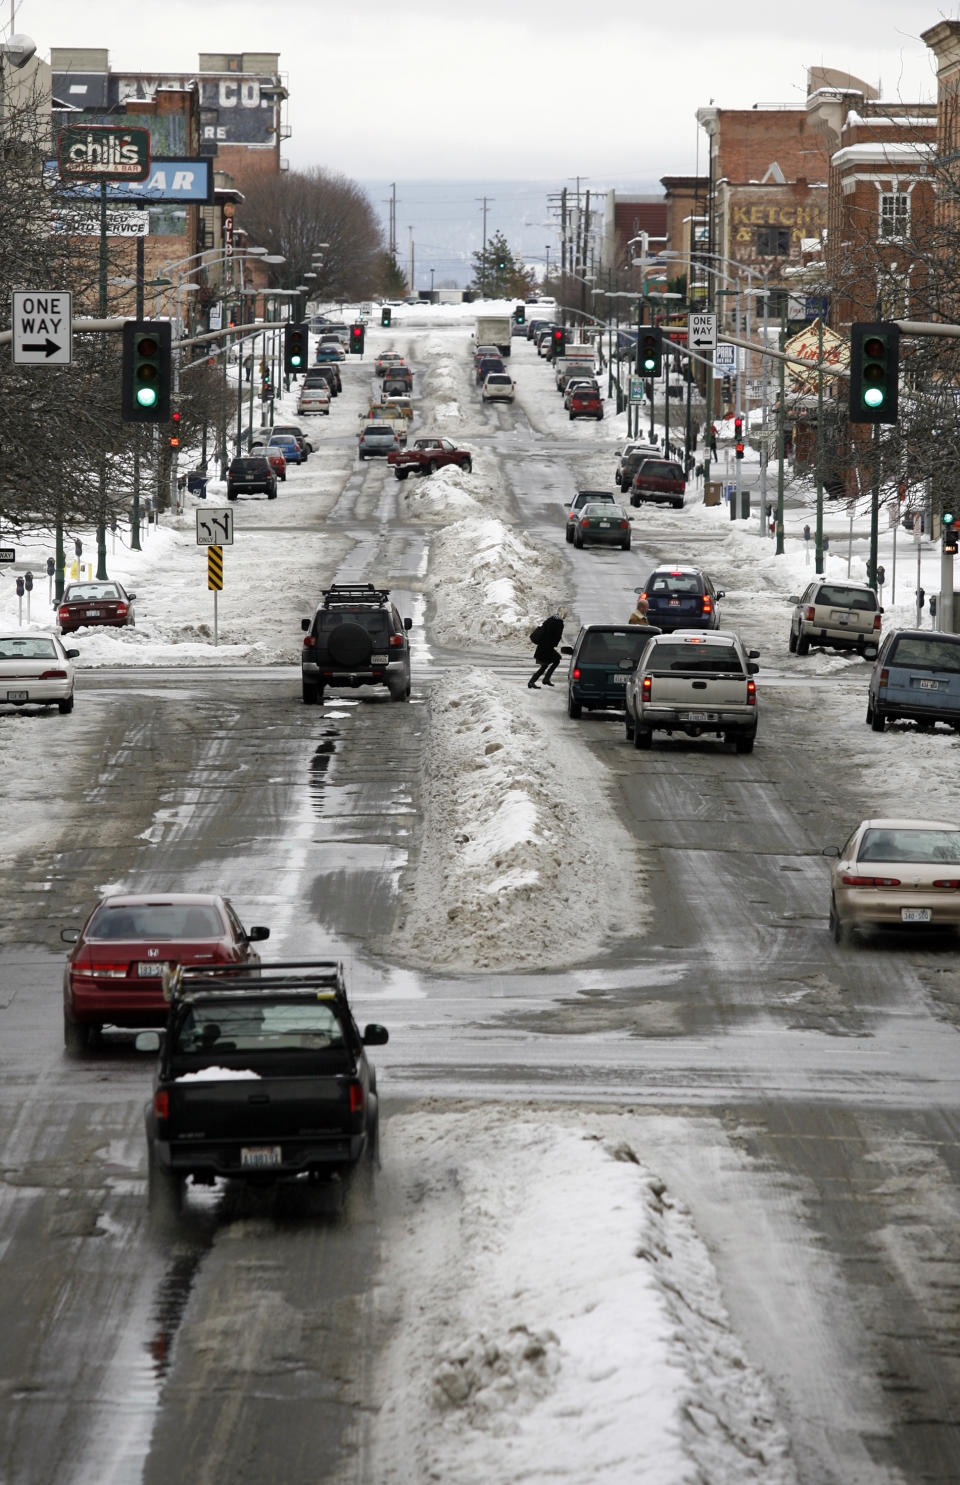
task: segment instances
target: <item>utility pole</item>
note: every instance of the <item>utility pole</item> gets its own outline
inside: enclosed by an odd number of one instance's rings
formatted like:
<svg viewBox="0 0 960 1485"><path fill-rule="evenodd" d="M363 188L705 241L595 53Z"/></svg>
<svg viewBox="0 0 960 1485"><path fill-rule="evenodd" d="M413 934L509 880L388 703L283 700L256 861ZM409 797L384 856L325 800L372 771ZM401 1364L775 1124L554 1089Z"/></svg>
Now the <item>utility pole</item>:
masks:
<svg viewBox="0 0 960 1485"><path fill-rule="evenodd" d="M567 187L561 189L561 277L566 275L568 263L567 236Z"/></svg>
<svg viewBox="0 0 960 1485"><path fill-rule="evenodd" d="M408 225L409 241L409 283L411 294L415 293L415 281L414 279L415 265L413 230L412 225Z"/></svg>
<svg viewBox="0 0 960 1485"><path fill-rule="evenodd" d="M391 196L388 201L389 211L388 248L391 257L395 260L397 251L396 230L396 183L391 183Z"/></svg>
<svg viewBox="0 0 960 1485"><path fill-rule="evenodd" d="M487 240L487 222L488 202L494 199L484 196L476 199L482 203L482 249L480 282L481 293L485 295L486 289L486 262Z"/></svg>

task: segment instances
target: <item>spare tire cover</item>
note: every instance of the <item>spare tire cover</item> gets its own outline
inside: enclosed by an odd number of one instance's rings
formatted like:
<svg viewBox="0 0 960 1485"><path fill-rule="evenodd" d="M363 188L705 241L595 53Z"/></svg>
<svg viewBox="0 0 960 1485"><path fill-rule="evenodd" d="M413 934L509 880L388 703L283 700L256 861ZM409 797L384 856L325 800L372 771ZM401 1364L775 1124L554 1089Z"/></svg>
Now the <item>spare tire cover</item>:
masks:
<svg viewBox="0 0 960 1485"><path fill-rule="evenodd" d="M331 631L328 638L328 651L331 659L338 665L351 668L365 665L369 662L373 647L371 636L363 626L350 622L344 622Z"/></svg>

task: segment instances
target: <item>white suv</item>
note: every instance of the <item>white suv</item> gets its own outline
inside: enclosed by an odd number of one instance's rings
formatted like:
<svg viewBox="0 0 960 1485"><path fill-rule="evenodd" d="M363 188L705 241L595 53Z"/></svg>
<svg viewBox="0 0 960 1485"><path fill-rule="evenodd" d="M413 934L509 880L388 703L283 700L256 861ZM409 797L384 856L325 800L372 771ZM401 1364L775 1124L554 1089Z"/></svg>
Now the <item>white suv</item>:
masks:
<svg viewBox="0 0 960 1485"><path fill-rule="evenodd" d="M808 586L800 596L793 595L789 600L794 606L788 640L790 652L805 656L812 646L840 649L856 649L866 658L875 659L878 650L883 611L873 589L862 583L830 581L819 578Z"/></svg>

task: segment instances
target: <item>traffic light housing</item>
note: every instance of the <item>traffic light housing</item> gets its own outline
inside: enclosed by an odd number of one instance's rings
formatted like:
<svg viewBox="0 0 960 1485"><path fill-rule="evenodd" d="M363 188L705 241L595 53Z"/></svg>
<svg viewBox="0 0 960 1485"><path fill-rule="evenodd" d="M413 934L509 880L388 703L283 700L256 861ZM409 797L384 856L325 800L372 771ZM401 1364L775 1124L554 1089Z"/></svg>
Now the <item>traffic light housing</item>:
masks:
<svg viewBox="0 0 960 1485"><path fill-rule="evenodd" d="M306 370L308 359L309 332L306 324L289 324L284 327L284 344L283 349L285 374L290 375Z"/></svg>
<svg viewBox="0 0 960 1485"><path fill-rule="evenodd" d="M515 309L515 323L519 326L525 325L525 305L517 305Z"/></svg>
<svg viewBox="0 0 960 1485"><path fill-rule="evenodd" d="M388 329L391 325L392 315L392 311L390 307L382 307L381 312L381 326Z"/></svg>
<svg viewBox="0 0 960 1485"><path fill-rule="evenodd" d="M899 349L899 328L894 322L856 322L851 325L849 417L850 423L896 424L898 411Z"/></svg>
<svg viewBox="0 0 960 1485"><path fill-rule="evenodd" d="M502 272L506 271L507 263L505 256L499 256L496 262L496 267L498 272Z"/></svg>
<svg viewBox="0 0 960 1485"><path fill-rule="evenodd" d="M181 415L180 411L173 411L171 415L171 429L169 437L169 445L171 449L175 450L179 448L180 444L180 437Z"/></svg>
<svg viewBox="0 0 960 1485"><path fill-rule="evenodd" d="M362 354L364 350L364 327L360 324L352 324L350 331L350 349L351 353Z"/></svg>
<svg viewBox="0 0 960 1485"><path fill-rule="evenodd" d="M551 351L554 356L564 356L566 348L566 332L564 328L557 327L553 331L551 341Z"/></svg>
<svg viewBox="0 0 960 1485"><path fill-rule="evenodd" d="M660 377L662 373L662 334L660 326L641 326L638 335L638 349L637 372L643 378Z"/></svg>
<svg viewBox="0 0 960 1485"><path fill-rule="evenodd" d="M947 554L956 554L958 550L958 532L956 513L944 511L941 516L942 551Z"/></svg>
<svg viewBox="0 0 960 1485"><path fill-rule="evenodd" d="M743 423L742 417L738 415L734 419L735 441L735 454L737 459L742 459L744 456Z"/></svg>
<svg viewBox="0 0 960 1485"><path fill-rule="evenodd" d="M158 423L168 421L170 416L171 361L171 326L169 321L144 321L125 321L122 332L121 417L123 421Z"/></svg>

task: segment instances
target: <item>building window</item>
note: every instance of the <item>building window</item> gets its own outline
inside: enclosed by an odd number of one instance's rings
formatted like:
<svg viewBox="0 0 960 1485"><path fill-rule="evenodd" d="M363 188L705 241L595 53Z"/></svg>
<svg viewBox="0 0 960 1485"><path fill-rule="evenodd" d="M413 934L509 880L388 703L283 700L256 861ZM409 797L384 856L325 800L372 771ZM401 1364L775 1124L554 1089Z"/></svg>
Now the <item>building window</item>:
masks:
<svg viewBox="0 0 960 1485"><path fill-rule="evenodd" d="M879 221L879 235L881 239L892 238L903 238L909 235L910 218L909 207L910 201L908 193L891 192L880 194Z"/></svg>
<svg viewBox="0 0 960 1485"><path fill-rule="evenodd" d="M788 256L790 249L790 232L788 228L766 227L757 229L757 252L759 256Z"/></svg>

